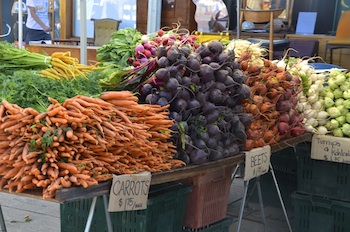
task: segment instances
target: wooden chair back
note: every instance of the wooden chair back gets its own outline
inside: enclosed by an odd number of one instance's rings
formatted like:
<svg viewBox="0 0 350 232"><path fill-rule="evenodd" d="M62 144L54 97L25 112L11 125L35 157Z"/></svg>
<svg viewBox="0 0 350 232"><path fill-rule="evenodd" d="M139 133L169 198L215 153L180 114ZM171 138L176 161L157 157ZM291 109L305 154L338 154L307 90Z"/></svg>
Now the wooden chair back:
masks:
<svg viewBox="0 0 350 232"><path fill-rule="evenodd" d="M102 19L91 19L94 23L94 46L101 46L107 43L108 43L111 38L112 33L118 30L119 26L122 21L123 20L119 20L108 18L104 18Z"/></svg>

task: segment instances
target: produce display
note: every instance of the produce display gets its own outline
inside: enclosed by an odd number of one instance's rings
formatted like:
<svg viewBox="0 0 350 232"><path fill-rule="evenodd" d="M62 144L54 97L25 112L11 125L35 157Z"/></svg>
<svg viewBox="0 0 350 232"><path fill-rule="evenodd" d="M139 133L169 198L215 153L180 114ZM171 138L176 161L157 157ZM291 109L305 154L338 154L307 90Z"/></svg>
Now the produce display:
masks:
<svg viewBox="0 0 350 232"><path fill-rule="evenodd" d="M126 28L116 31L109 42L98 49L97 57L98 61L95 65L83 65L68 52L55 53L50 56L32 53L24 49L19 49L6 42L0 42L0 139L0 188L15 192L21 192L32 189L42 189L44 198L53 198L57 189L75 186L85 187L111 179L113 174L137 173L143 171L160 172L188 165L198 165L238 154L308 132L338 136L350 136L350 113L349 74L333 69L328 75L316 73L307 63L311 60L287 58L272 61L265 59L266 50L245 40L218 41L214 40L200 44L196 42L196 36L178 27L167 31L161 30L151 35L143 35L135 29Z"/></svg>
<svg viewBox="0 0 350 232"><path fill-rule="evenodd" d="M254 148L276 143L283 139L303 134L305 130L303 122L303 118L295 108L298 102L297 94L303 90L299 76L293 74L286 70L286 65L265 59L261 56L265 53L261 48L253 48L245 42L239 47L246 46L238 58L241 65L243 73L248 77L245 83L250 87L250 99L244 101L245 112L251 114L253 118L252 122L246 128L247 140L245 150L250 150ZM237 40L235 42L235 46L237 46Z"/></svg>
<svg viewBox="0 0 350 232"><path fill-rule="evenodd" d="M125 174L136 173L146 170L152 172L163 171L185 165L182 161L174 159L175 147L169 140L171 134L169 129L173 123L168 117L167 106L163 107L152 105L138 104L135 96L127 91L103 92L98 99L81 95L65 100L62 104L52 98L48 98L52 103L45 112L39 112L31 108L22 108L3 99L0 109L0 152L1 156L0 163L0 187L10 191L21 192L29 189L42 188L44 198L53 198L56 190L64 187L79 186L87 187L112 178L111 174Z"/></svg>
<svg viewBox="0 0 350 232"><path fill-rule="evenodd" d="M246 140L245 127L252 121L250 115L244 113L240 101L250 96L249 89L244 83L246 76L239 72L240 64L235 61L234 49L225 47L219 40L200 45L195 42L196 36L178 28L167 31L159 30L154 36L137 35L136 41L140 39L139 43L124 50L119 54L125 60L129 56L128 60L131 67L117 69L105 79L100 80L100 85L107 89L126 89L138 93L141 102L147 104L170 105L170 118L175 122L172 128L172 140L177 149L177 158L188 164L198 164L239 154L244 148ZM109 43L101 48L101 52L105 54L106 49L112 45L117 35L114 35ZM112 59L108 60L104 54L104 61L119 67L121 62L116 62ZM118 38L124 41L128 41L122 35L126 36L129 32L118 32Z"/></svg>
<svg viewBox="0 0 350 232"><path fill-rule="evenodd" d="M299 111L303 113L305 120L305 127L307 131L321 135L331 135L339 137L350 137L350 111L349 113L350 105L350 74L336 68L331 69L329 73L316 73L311 66L305 67L303 71L308 74L309 88L304 92L300 94L298 104L296 108Z"/></svg>
<svg viewBox="0 0 350 232"><path fill-rule="evenodd" d="M188 163L200 164L212 160L217 160L224 157L236 155L243 150L246 139L245 128L251 121L250 115L244 113L240 102L250 96L249 88L244 83L246 77L243 73L238 71L240 66L235 60L234 51L225 49L220 41L212 41L207 44L202 44L196 50L191 47L172 44L162 47L162 52L157 53L157 62L158 68L149 83L144 84L140 90L140 100L146 103L165 105L170 104L170 117L175 121L172 139L177 146L178 158Z"/></svg>
<svg viewBox="0 0 350 232"><path fill-rule="evenodd" d="M54 53L50 56L42 55L43 54L32 53L24 49L20 49L9 43L5 41L0 43L0 59L1 63L0 70L1 71L20 69L41 69L40 74L45 77L56 79L66 78L67 79L74 78L78 76L85 77L87 73L92 71L97 67L80 64L77 58L71 57L70 52L58 52Z"/></svg>

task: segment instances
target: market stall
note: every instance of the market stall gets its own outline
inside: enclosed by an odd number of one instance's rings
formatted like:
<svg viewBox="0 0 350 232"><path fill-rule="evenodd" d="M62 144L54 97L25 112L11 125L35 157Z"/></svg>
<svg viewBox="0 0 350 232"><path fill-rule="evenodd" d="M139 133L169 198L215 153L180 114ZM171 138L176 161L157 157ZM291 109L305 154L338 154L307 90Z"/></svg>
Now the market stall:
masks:
<svg viewBox="0 0 350 232"><path fill-rule="evenodd" d="M171 182L177 182L206 173L224 169L229 166L232 174L233 172L233 168L239 164L244 164L244 153L236 156L227 158L220 160L206 163L202 165L192 165L185 167L159 173L152 174L151 181L151 185L158 185ZM112 181L107 181L86 188L80 187L75 187L58 190L54 199L45 199L47 200L57 202L61 204L67 204L65 203L80 201L86 199L92 199L101 196L108 196L111 189ZM311 140L312 135L308 133L276 144L271 147L272 154L292 146ZM28 197L35 198L39 200L43 200L40 191L31 191L29 190L22 193L10 193L7 191L1 191L3 192ZM92 218L94 212L89 210Z"/></svg>
<svg viewBox="0 0 350 232"><path fill-rule="evenodd" d="M336 89L346 86L348 75L342 70L334 70L328 74L318 73L307 63L311 60L295 59L267 60L268 51L258 45L242 40L210 41L206 43L196 43L197 36L176 27L168 31L160 30L152 35L144 35L134 29L128 28L116 31L109 42L96 50L96 63L89 65L82 64L68 51L53 51L49 56L22 50L7 43L0 43L1 79L0 134L1 138L0 171L2 191L50 200L74 207L76 201L88 205L86 228L90 228L98 198L103 200L102 211L106 211L108 230L113 226L106 206L114 177L127 175L136 176L146 171L151 174L150 185L154 187L165 184L178 183L191 187L190 193L184 190L190 203L183 199L182 213L173 213L184 216L175 224L192 229L200 229L225 219L232 173L236 166L246 162L247 154L261 148L269 147L269 155L311 139L312 134L348 135L345 104L348 95ZM342 100L343 107L334 107L336 92ZM254 169L253 178L258 176L262 169ZM263 159L259 158L248 163L261 164Z"/></svg>

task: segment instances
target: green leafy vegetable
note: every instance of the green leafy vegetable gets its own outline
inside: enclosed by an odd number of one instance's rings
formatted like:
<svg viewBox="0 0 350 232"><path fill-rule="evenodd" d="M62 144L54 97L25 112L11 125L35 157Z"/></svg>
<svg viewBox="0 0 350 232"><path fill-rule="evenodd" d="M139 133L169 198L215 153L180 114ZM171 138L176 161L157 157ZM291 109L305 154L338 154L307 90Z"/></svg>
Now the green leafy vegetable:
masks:
<svg viewBox="0 0 350 232"><path fill-rule="evenodd" d="M36 53L33 53L25 49L21 49L16 47L12 44L6 41L0 41L0 71L19 68L26 69L43 69L47 68L51 66L51 57Z"/></svg>
<svg viewBox="0 0 350 232"><path fill-rule="evenodd" d="M103 63L103 65L108 65L112 64L118 67L125 67L129 66L128 61L129 57L132 57L134 53L136 45L141 43L141 39L142 35L137 29L128 28L124 28L113 33L110 41L97 50L97 60Z"/></svg>
<svg viewBox="0 0 350 232"><path fill-rule="evenodd" d="M10 75L0 74L0 101L5 100L18 105L24 108L30 107L42 112L46 111L47 107L51 103L48 99L49 96L61 102L68 98L71 98L77 95L96 96L102 92L102 89L98 82L104 76L102 72L96 71L89 74L87 78L80 77L70 80L66 79L56 80L41 77L38 73L32 70L19 70Z"/></svg>

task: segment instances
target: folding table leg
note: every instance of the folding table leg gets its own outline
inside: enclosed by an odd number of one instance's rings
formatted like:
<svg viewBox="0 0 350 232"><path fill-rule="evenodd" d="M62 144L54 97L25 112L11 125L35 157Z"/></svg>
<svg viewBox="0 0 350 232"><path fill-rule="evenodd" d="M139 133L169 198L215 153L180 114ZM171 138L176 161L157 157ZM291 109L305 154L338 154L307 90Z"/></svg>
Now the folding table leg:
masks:
<svg viewBox="0 0 350 232"><path fill-rule="evenodd" d="M94 213L94 212L96 205L97 200L97 196L95 196L94 198L93 196L91 207L90 205L90 210L89 212L87 221L84 232L89 232L90 230L92 220Z"/></svg>
<svg viewBox="0 0 350 232"><path fill-rule="evenodd" d="M241 207L239 215L237 230L237 232L240 232L241 225L243 217L244 209L246 201L247 194L249 186L249 179L248 181L244 181L244 193L241 205Z"/></svg>
<svg viewBox="0 0 350 232"><path fill-rule="evenodd" d="M240 167L240 164L237 164L234 171L233 172L231 178L231 184L233 182Z"/></svg>
<svg viewBox="0 0 350 232"><path fill-rule="evenodd" d="M279 198L281 204L286 220L287 223L289 228L289 231L292 232L292 230L289 219L287 213L284 202L283 201L280 190L278 185L277 180L275 176L273 168L271 162L270 164L270 171L272 175L274 182Z"/></svg>
<svg viewBox="0 0 350 232"><path fill-rule="evenodd" d="M107 228L108 232L113 232L113 228L111 219L110 214L108 211L108 206L107 195L103 195L103 200L105 212L107 224Z"/></svg>
<svg viewBox="0 0 350 232"><path fill-rule="evenodd" d="M1 230L2 232L6 232L7 230L6 229L5 220L4 219L1 204L0 206L0 224Z"/></svg>
<svg viewBox="0 0 350 232"><path fill-rule="evenodd" d="M244 193L240 211L238 223L237 232L240 232L241 224L243 217L245 204L246 204L249 186L249 180L244 182ZM262 196L261 189L260 181L260 177L257 177L254 187L256 185L258 192L259 202L262 216L264 228L264 231L267 232L267 227L264 209Z"/></svg>

